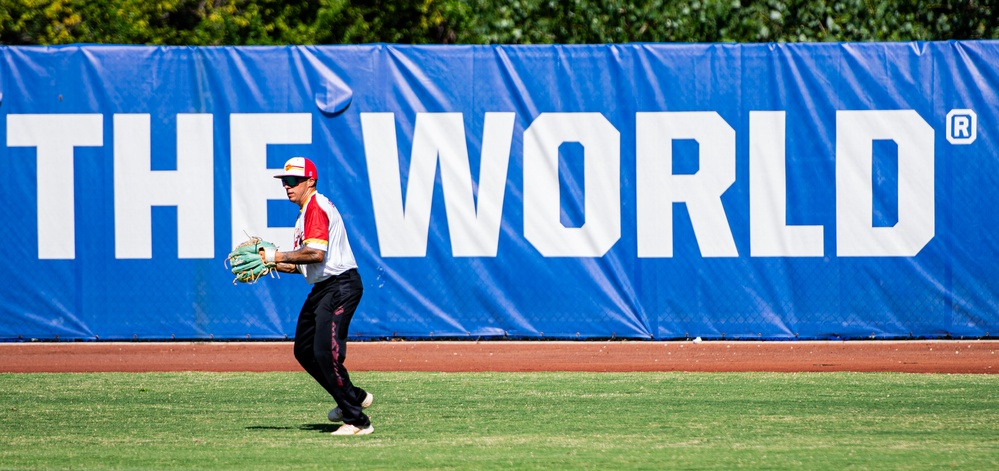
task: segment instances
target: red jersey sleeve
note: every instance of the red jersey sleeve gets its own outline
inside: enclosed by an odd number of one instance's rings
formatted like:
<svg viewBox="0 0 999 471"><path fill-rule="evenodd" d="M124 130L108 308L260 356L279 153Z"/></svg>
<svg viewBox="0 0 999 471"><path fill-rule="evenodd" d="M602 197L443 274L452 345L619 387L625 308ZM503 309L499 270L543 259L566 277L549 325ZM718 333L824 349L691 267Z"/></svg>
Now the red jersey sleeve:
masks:
<svg viewBox="0 0 999 471"><path fill-rule="evenodd" d="M317 243L328 247L329 239L329 217L314 198L311 198L305 209L304 232L304 238L303 245L315 244Z"/></svg>

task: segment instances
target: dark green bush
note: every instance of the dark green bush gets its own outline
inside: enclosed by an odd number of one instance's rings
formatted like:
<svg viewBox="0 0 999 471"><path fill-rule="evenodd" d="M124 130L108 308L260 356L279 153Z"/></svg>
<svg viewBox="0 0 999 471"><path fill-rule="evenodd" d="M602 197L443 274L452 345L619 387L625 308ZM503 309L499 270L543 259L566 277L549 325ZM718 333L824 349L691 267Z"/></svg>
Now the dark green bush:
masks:
<svg viewBox="0 0 999 471"><path fill-rule="evenodd" d="M178 45L350 44L379 42L423 44L539 44L562 43L884 41L972 39L999 38L998 0L938 0L932 2L849 0L689 0L681 1L653 0L641 2L617 0L419 0L415 1L343 0L63 0L0 0L0 43L9 45L87 43Z"/></svg>

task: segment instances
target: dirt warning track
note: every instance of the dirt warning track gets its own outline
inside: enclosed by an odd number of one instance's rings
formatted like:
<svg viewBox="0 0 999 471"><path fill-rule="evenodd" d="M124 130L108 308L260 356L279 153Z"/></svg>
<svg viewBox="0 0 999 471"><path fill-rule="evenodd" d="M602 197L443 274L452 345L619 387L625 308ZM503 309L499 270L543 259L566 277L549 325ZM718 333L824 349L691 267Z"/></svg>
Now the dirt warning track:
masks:
<svg viewBox="0 0 999 471"><path fill-rule="evenodd" d="M494 341L469 342L453 341L373 342L349 342L347 366L354 371L432 371L455 372L492 371L505 372L548 371L679 371L702 372L720 371L807 372L839 371L935 373L999 373L999 340L943 340L939 341L707 341L697 344L690 342L599 341L591 342L530 341L516 342ZM0 343L0 372L136 372L159 371L299 371L290 342L172 342L162 343L76 342L72 343Z"/></svg>

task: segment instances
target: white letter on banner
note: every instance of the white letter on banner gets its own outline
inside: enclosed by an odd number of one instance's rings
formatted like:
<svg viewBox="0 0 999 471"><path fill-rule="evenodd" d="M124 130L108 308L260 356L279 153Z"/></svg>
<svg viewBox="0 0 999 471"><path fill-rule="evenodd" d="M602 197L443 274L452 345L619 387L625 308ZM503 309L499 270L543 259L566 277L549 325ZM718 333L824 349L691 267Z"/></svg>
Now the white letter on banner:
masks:
<svg viewBox="0 0 999 471"><path fill-rule="evenodd" d="M636 112L636 134L637 240L639 257L673 257L673 203L685 201L702 257L737 257L738 253L720 196L735 182L735 131L717 112ZM672 169L672 140L693 139L699 143L699 170L693 175L674 175Z"/></svg>
<svg viewBox="0 0 999 471"><path fill-rule="evenodd" d="M12 114L7 116L7 145L11 147L36 147L37 190L38 259L75 259L75 201L74 178L74 147L91 146L103 146L103 114Z"/></svg>
<svg viewBox="0 0 999 471"><path fill-rule="evenodd" d="M214 258L214 243L213 116L209 114L176 114L176 170L151 170L151 135L149 114L114 114L114 172L115 252L118 259L152 259L152 206L177 206L177 218L178 258Z"/></svg>
<svg viewBox="0 0 999 471"><path fill-rule="evenodd" d="M786 221L787 199L786 186L785 111L749 111L750 141L749 156L750 172L750 223L751 257L823 257L823 226L787 226Z"/></svg>
<svg viewBox="0 0 999 471"><path fill-rule="evenodd" d="M837 252L839 256L915 256L934 237L935 225L934 129L913 110L836 111L836 128ZM873 227L873 153L872 144L873 140L894 140L898 149L898 223L893 227Z"/></svg>
<svg viewBox="0 0 999 471"><path fill-rule="evenodd" d="M453 255L457 257L496 257L515 113L485 113L478 188L478 210L475 202L462 113L418 113L416 118L405 201L402 196L394 113L361 113L361 120L373 206L381 255L385 257L425 257L437 162L440 162L442 185Z"/></svg>
<svg viewBox="0 0 999 471"><path fill-rule="evenodd" d="M546 257L601 257L620 239L621 226L620 183L620 133L601 113L542 113L524 133L523 172L524 236ZM584 224L577 228L566 228L560 221L561 207L559 185L559 146L566 142L578 142L584 147Z"/></svg>
<svg viewBox="0 0 999 471"><path fill-rule="evenodd" d="M230 124L232 191L232 246L236 246L249 236L256 236L276 244L283 249L290 250L293 242L294 227L267 227L267 200L288 200L286 193L278 180L273 177L279 170L267 168L267 146L271 144L312 144L312 115L308 113L261 113L249 114L235 113L230 115Z"/></svg>

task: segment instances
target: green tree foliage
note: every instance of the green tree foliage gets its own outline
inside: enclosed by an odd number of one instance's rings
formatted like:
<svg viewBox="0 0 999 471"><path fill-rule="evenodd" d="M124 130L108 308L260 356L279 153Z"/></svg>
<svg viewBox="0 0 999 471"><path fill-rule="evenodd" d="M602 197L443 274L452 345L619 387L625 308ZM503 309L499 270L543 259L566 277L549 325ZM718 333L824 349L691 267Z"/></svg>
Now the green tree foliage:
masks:
<svg viewBox="0 0 999 471"><path fill-rule="evenodd" d="M999 22L996 17L999 12L994 0L975 1L969 0L940 0L933 2L849 0L827 1L774 1L752 3L747 9L753 11L748 17L750 29L760 26L753 41L896 41L919 40L984 39L999 37Z"/></svg>
<svg viewBox="0 0 999 471"><path fill-rule="evenodd" d="M316 0L110 0L99 2L88 0L0 0L0 43L49 45L73 43L94 43L180 45L338 44L374 42L423 43L455 43L459 29L464 27L470 9L468 4L459 0L403 2L382 1Z"/></svg>
<svg viewBox="0 0 999 471"><path fill-rule="evenodd" d="M994 0L938 0L932 3L903 0L762 0L696 0L680 1L658 0L640 2L617 0L513 0L506 2L473 0L477 14L473 37L488 43L609 43L642 42L761 42L934 40L999 38L999 11Z"/></svg>
<svg viewBox="0 0 999 471"><path fill-rule="evenodd" d="M999 38L999 0L935 0L927 3L904 0L658 0L636 1L614 0L417 0L413 1L359 0L0 0L0 43L49 45L76 43L183 45L352 44L377 42L427 44L541 44L560 43L884 41Z"/></svg>

